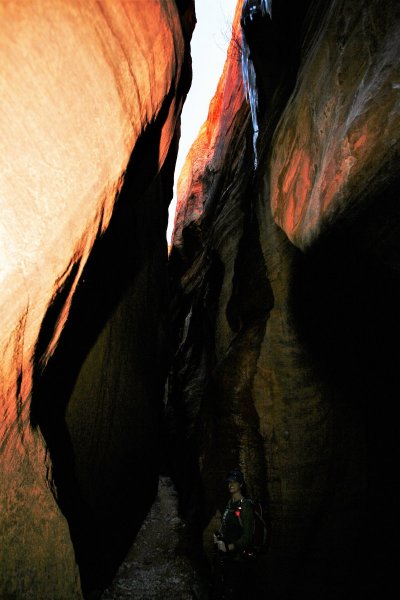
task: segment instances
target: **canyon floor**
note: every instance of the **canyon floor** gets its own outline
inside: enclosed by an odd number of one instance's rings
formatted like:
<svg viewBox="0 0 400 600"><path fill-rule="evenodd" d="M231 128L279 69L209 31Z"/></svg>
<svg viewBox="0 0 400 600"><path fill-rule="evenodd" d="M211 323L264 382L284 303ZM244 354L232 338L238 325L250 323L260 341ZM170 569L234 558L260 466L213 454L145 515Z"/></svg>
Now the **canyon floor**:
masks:
<svg viewBox="0 0 400 600"><path fill-rule="evenodd" d="M119 570L112 584L101 596L101 600L205 600L208 596L200 576L193 564L180 550L181 543L185 535L185 525L178 515L178 506L177 495L172 482L168 477L160 477L158 495L150 511L139 532L131 549Z"/></svg>

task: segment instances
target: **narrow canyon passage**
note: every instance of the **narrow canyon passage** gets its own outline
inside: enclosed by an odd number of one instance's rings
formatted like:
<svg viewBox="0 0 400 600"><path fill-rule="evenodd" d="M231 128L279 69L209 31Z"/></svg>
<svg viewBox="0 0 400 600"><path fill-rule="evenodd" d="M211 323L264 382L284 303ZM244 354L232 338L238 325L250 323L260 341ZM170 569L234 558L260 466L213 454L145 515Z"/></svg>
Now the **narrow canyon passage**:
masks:
<svg viewBox="0 0 400 600"><path fill-rule="evenodd" d="M263 504L269 528L268 543L257 558L245 596L275 600L349 600L390 598L397 566L390 544L397 539L399 424L397 415L400 324L400 3L396 0L238 0L225 63L207 118L187 156L178 182L177 213L169 249L166 236L181 129L181 112L192 82L191 43L199 0L33 0L20 3L0 0L0 317L0 600L210 600L209 571L214 550L213 536L228 501L226 473L240 466L249 497Z"/></svg>
<svg viewBox="0 0 400 600"><path fill-rule="evenodd" d="M101 600L162 600L166 599L187 600L204 598L204 583L199 577L192 563L180 548L185 533L184 524L179 516L177 495L170 477L160 477L157 497L138 533L135 542L118 571L112 585L101 595Z"/></svg>

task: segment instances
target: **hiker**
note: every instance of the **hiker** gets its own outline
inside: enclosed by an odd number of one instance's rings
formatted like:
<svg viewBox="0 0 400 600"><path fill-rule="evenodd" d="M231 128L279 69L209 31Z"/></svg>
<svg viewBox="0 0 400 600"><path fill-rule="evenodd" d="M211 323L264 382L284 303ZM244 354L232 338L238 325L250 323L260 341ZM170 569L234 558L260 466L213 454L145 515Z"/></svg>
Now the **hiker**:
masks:
<svg viewBox="0 0 400 600"><path fill-rule="evenodd" d="M229 492L231 496L223 515L220 529L214 535L217 562L219 597L224 600L234 600L245 597L249 597L249 576L250 564L246 552L251 546L253 540L254 522L254 516L252 502L244 497L244 476L240 469L236 468L228 474L227 480Z"/></svg>

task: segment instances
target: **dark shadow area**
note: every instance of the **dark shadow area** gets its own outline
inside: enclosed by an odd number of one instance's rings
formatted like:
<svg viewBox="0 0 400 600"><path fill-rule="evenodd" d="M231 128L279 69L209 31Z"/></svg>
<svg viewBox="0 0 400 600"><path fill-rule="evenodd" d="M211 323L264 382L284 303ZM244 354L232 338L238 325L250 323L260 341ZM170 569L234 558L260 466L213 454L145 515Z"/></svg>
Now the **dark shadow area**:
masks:
<svg viewBox="0 0 400 600"><path fill-rule="evenodd" d="M74 295L70 313L55 351L45 368L41 367L41 359L52 337L57 319L79 265L74 265L65 285L54 300L43 321L35 351L31 417L32 426L40 428L47 444L52 466L50 483L58 503L68 522L86 598L96 597L108 585L129 548L156 494L158 481L159 461L158 433L164 382L168 367L162 328L165 324L162 307L165 302L167 249L165 236L169 198L172 194L172 183L177 144L173 143L162 172L157 176L160 135L175 93L171 89L156 120L147 127L134 148L109 227L105 233L97 238ZM71 427L66 420L66 411L83 365L98 342L100 334L127 295L133 293L139 274L148 269L148 283L157 286L157 277L162 278L156 300L152 296L154 288L139 290L139 296L145 294L146 315L135 314L135 306L123 310L125 323L119 322L114 335L121 335L132 350L133 357L144 369L143 380L149 384L145 391L133 387L120 399L121 382L112 378L112 369L107 369L107 361L98 363L86 383L86 397L91 397L91 387L96 388L101 378L108 397L113 397L113 412L110 417L103 405L98 424L103 436L98 442L102 464L96 464L96 454L88 461L83 448L74 443L74 439L91 438L95 432L71 415ZM153 440L153 449L144 457L136 453L134 444L130 443L141 425L134 413L134 399L142 396L146 404L146 418L153 428L143 433ZM144 340L130 340L132 324L149 317L148 334ZM88 475L93 479L88 494L82 477L82 461L94 467ZM110 424L120 401L125 404L124 410L113 430ZM152 301L160 310L160 314L152 314ZM107 463L109 470L101 468ZM131 359L122 356L121 361ZM96 405L96 397L90 400Z"/></svg>
<svg viewBox="0 0 400 600"><path fill-rule="evenodd" d="M182 551L193 559L195 567L212 596L212 575L215 565L207 553L212 540L203 539L204 530L218 509L223 514L229 496L225 480L228 471L239 461L240 434L237 423L242 422L254 450L247 466L253 485L249 493L268 507L265 482L267 478L263 441L259 433L258 416L252 400L252 382L269 312L273 304L273 294L266 276L266 270L259 237L259 226L253 210L252 172L249 168L246 178L241 182L242 194L238 194L236 210L239 216L242 233L237 246L230 298L221 297L222 285L227 286L224 261L215 250L202 249L202 230L212 229L226 200L222 194L215 194L213 203L209 203L200 223L195 223L183 233L184 248L170 255L169 266L174 337L172 345L175 350L169 381L169 401L167 406L166 435L172 440L167 443L169 468L180 497L180 513L187 524L187 537L182 542ZM218 338L217 317L225 310L227 322L235 335L223 358L217 356ZM233 175L228 171L222 175L221 191ZM247 147L247 159L251 156L251 141Z"/></svg>
<svg viewBox="0 0 400 600"><path fill-rule="evenodd" d="M309 22L311 18L316 16L320 19L328 6L320 0L288 0L284 2L272 1L272 20L266 12L264 16L259 0L249 0L242 13L241 22L243 34L250 50L250 59L254 65L256 75L258 98L258 109L259 125L263 125L264 135L271 136L293 90L301 58L301 47L305 33L303 24Z"/></svg>
<svg viewBox="0 0 400 600"><path fill-rule="evenodd" d="M202 545L202 532L204 517L204 491L199 468L199 432L201 428L201 409L204 398L204 391L207 386L211 371L215 364L215 329L219 295L224 275L224 267L217 253L213 252L208 258L206 269L207 275L200 293L186 299L187 313L180 325L179 336L174 341L178 345L169 378L169 400L166 406L165 421L165 461L179 495L179 511L187 524L187 538L185 542L186 552L198 554Z"/></svg>
<svg viewBox="0 0 400 600"><path fill-rule="evenodd" d="M246 465L247 483L242 490L244 495L262 504L265 518L270 528L269 501L266 483L269 477L264 450L264 441L260 432L260 423L253 397L253 383L268 318L274 304L273 292L267 277L266 268L261 246L258 221L252 211L251 182L247 188L244 221L235 259L231 295L226 305L225 315L234 336L225 354L216 364L211 374L209 383L206 387L202 413L202 475L207 492L206 497L204 527L206 527L217 512L223 516L229 497L226 481L227 474L240 460L242 439L246 439L247 446ZM251 598L265 597L264 576L265 567L262 556L245 567L245 596ZM220 557L215 555L211 560L215 593L219 589L220 578L218 574ZM204 541L209 546L210 542Z"/></svg>
<svg viewBox="0 0 400 600"><path fill-rule="evenodd" d="M322 597L332 600L339 598L361 598L373 591L378 598L390 587L395 569L392 547L397 536L397 462L399 451L399 428L397 416L400 321L400 226L399 181L394 181L373 198L365 209L338 219L308 252L298 258L291 291L291 305L293 317L302 342L308 349L318 373L332 393L332 408L336 425L334 429L336 452L332 466L332 499L327 499L325 520L330 511L341 510L332 500L354 459L359 463L358 481L351 481L343 494L346 507L331 519L340 528L329 532L324 542L326 548L323 565L320 557L306 551L296 570L298 580L302 581L309 597ZM345 433L350 432L353 445L359 452L357 457L346 455ZM318 582L320 587L313 589L310 582ZM309 589L306 575L309 571Z"/></svg>
<svg viewBox="0 0 400 600"><path fill-rule="evenodd" d="M226 317L232 331L237 333L258 321L264 321L272 308L274 301L271 286L266 276L266 269L259 239L259 226L254 216L247 213L244 223L243 234L240 240L235 265L232 287L232 293L226 308Z"/></svg>
<svg viewBox="0 0 400 600"><path fill-rule="evenodd" d="M173 324L171 328L171 348L175 351L171 360L172 366L169 374L167 402L165 406L163 426L163 471L171 476L178 494L178 511L185 524L176 551L189 559L196 575L197 584L204 594L209 586L210 576L210 566L204 553L202 536L206 510L205 489L199 464L200 440L202 424L202 407L204 400L204 391L207 386L211 371L215 364L215 331L219 296L224 274L224 267L217 253L213 252L204 257L206 264L206 276L200 293L185 295L179 288L177 279L170 277L170 284L175 293L171 297L171 319Z"/></svg>

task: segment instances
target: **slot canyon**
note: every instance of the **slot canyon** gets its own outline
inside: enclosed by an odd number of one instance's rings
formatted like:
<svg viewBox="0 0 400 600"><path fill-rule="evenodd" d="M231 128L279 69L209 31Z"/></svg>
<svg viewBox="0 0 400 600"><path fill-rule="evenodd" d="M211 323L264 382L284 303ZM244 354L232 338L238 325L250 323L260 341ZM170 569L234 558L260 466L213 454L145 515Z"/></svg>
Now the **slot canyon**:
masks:
<svg viewBox="0 0 400 600"><path fill-rule="evenodd" d="M212 537L227 502L226 474L238 464L244 473L249 495L266 506L269 540L253 569L258 597L273 600L352 600L390 597L397 563L392 547L396 533L398 426L396 411L400 330L400 5L398 0L238 0L225 66L205 122L189 152L179 178L177 211L170 249L166 237L183 106L192 82L191 43L199 0L0 0L0 203L0 349L0 600L99 600L111 584L157 498L160 476L172 480L183 530L179 549L201 573L213 557ZM177 588L170 599L187 599ZM134 596L137 600L164 596Z"/></svg>

